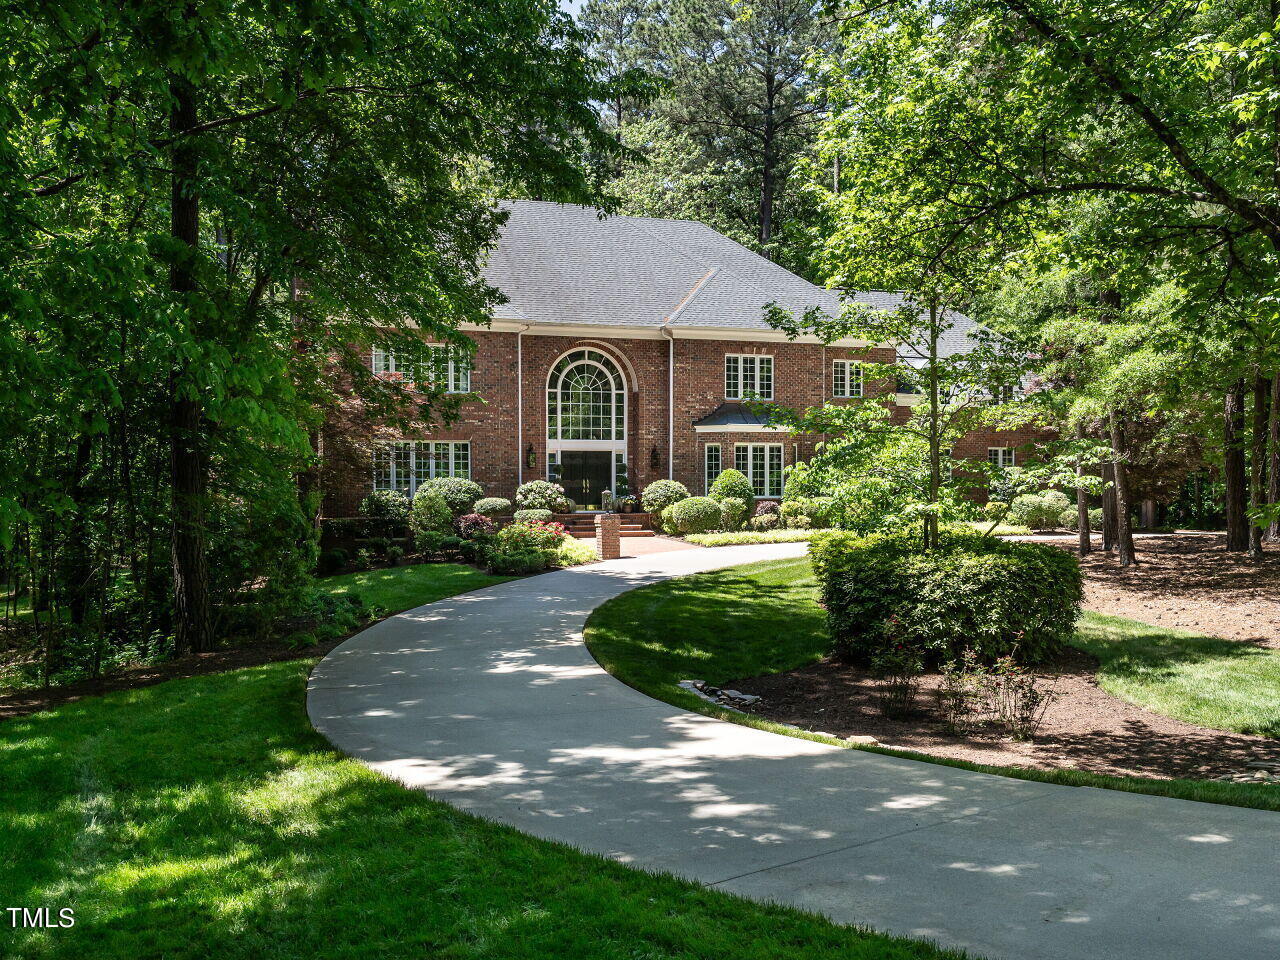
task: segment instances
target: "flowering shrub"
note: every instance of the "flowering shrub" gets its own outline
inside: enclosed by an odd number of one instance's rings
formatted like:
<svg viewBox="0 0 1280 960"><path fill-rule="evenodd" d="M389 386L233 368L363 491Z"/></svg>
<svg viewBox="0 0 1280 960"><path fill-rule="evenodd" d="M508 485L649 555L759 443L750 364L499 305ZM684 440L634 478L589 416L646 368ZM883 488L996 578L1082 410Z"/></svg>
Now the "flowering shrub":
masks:
<svg viewBox="0 0 1280 960"><path fill-rule="evenodd" d="M515 504L520 509L544 509L553 512L570 512L571 502L566 495L562 486L542 480L525 482L516 491Z"/></svg>
<svg viewBox="0 0 1280 960"><path fill-rule="evenodd" d="M469 513L457 518L454 522L454 528L458 535L466 539L471 539L481 535L489 535L496 532L496 523L488 517L477 513Z"/></svg>
<svg viewBox="0 0 1280 960"><path fill-rule="evenodd" d="M486 516L496 516L510 512L512 507L511 501L501 497L489 497L477 500L472 507L473 512Z"/></svg>
<svg viewBox="0 0 1280 960"><path fill-rule="evenodd" d="M553 558L566 534L564 526L557 522L534 521L512 523L498 532L495 543L496 549L506 551L535 550L546 556L549 563Z"/></svg>

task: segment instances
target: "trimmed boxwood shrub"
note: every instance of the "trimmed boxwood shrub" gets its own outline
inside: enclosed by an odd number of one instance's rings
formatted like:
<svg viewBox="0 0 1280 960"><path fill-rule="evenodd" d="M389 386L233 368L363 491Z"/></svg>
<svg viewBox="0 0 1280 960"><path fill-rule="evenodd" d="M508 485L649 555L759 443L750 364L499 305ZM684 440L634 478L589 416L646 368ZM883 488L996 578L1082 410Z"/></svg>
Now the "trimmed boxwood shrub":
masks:
<svg viewBox="0 0 1280 960"><path fill-rule="evenodd" d="M863 537L845 533L829 533L814 539L809 552L820 584L835 656L864 664L886 649L891 637L918 649L933 663L957 658L964 649L971 649L987 663L1010 653L1022 663L1038 663L1058 652L1073 634L1082 594L1079 562L1067 552L1045 544L1021 543L958 533L945 533L937 551L920 552L918 536L902 534Z"/></svg>
<svg viewBox="0 0 1280 960"><path fill-rule="evenodd" d="M516 491L515 504L520 510L537 509L547 510L553 513L569 513L573 507L572 501L565 495L563 486L543 480L535 480L524 483Z"/></svg>
<svg viewBox="0 0 1280 960"><path fill-rule="evenodd" d="M533 523L550 522L553 516L552 511L545 509L521 509L514 512L513 516L515 523Z"/></svg>
<svg viewBox="0 0 1280 960"><path fill-rule="evenodd" d="M667 507L679 502L690 498L689 491L683 484L673 480L662 479L653 482L646 486L641 496L641 502L645 511L652 513L660 513Z"/></svg>
<svg viewBox="0 0 1280 960"><path fill-rule="evenodd" d="M703 533L720 528L722 520L722 505L711 497L691 497L674 503L670 508L670 522L680 534Z"/></svg>
<svg viewBox="0 0 1280 960"><path fill-rule="evenodd" d="M1051 490L1037 494L1024 494L1014 499L1010 507L1009 516L1012 522L1038 530L1053 529L1057 524L1061 513L1070 506L1070 501L1061 491Z"/></svg>
<svg viewBox="0 0 1280 960"><path fill-rule="evenodd" d="M711 485L708 495L715 499L732 498L754 503L755 492L751 483L745 475L736 469L726 469L721 472Z"/></svg>
<svg viewBox="0 0 1280 960"><path fill-rule="evenodd" d="M466 477L438 477L429 481L418 489L430 489L439 493L454 516L470 512L475 502L483 496L483 488L476 482Z"/></svg>
<svg viewBox="0 0 1280 960"><path fill-rule="evenodd" d="M477 500L472 507L473 512L485 516L497 516L510 512L512 507L511 501L501 497L490 497Z"/></svg>

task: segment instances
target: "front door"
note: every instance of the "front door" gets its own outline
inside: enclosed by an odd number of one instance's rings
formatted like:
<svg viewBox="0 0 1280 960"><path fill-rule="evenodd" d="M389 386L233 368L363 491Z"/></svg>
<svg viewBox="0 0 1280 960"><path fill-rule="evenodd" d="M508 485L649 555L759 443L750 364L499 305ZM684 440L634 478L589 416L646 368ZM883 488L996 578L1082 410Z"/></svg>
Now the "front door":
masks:
<svg viewBox="0 0 1280 960"><path fill-rule="evenodd" d="M580 507L599 508L601 501L601 492L611 488L613 453L608 451L561 451L559 456L560 472L560 482L567 496Z"/></svg>

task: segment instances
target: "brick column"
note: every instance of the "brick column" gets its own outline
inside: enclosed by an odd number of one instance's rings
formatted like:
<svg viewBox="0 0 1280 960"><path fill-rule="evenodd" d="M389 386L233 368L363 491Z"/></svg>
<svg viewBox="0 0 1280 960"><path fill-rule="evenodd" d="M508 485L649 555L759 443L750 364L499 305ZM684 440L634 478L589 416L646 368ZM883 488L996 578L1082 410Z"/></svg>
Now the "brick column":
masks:
<svg viewBox="0 0 1280 960"><path fill-rule="evenodd" d="M609 513L600 513L595 515L596 543L596 548L601 560L618 559L620 555L619 517L615 514Z"/></svg>

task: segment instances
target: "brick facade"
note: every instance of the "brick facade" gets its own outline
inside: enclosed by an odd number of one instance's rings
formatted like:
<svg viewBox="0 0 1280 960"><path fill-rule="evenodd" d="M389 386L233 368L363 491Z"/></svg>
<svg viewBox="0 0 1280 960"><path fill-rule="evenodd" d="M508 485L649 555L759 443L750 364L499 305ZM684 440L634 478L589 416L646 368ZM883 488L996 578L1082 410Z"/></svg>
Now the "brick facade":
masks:
<svg viewBox="0 0 1280 960"><path fill-rule="evenodd" d="M355 402L343 405L323 433L325 516L352 516L360 500L372 489L372 449L378 441L397 439L470 442L471 475L490 496L512 497L519 482L547 477L547 377L557 360L573 349L590 348L610 357L626 381L625 455L633 493L670 472L696 495L705 491L703 454L707 443L721 443L722 468L732 467L734 443L782 443L784 466L810 457L820 437L790 435L772 431L698 432L692 424L723 403L725 354L768 355L773 358L774 401L798 409L832 400L832 360L849 358L891 363L896 355L891 347L866 349L756 340L632 337L576 337L479 330L470 334L477 346L471 384L473 398L463 402L458 420L449 426L404 436L364 421ZM986 459L988 446L1022 446L1038 439L1034 430L974 433L956 445L955 456ZM866 383L865 396L889 397L890 383ZM674 382L673 439L668 436L668 388ZM523 369L522 383L517 388L517 370ZM674 377L668 362L674 356Z"/></svg>

